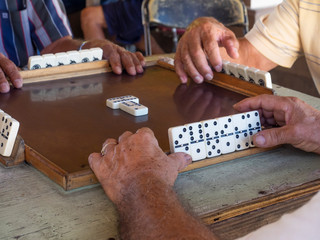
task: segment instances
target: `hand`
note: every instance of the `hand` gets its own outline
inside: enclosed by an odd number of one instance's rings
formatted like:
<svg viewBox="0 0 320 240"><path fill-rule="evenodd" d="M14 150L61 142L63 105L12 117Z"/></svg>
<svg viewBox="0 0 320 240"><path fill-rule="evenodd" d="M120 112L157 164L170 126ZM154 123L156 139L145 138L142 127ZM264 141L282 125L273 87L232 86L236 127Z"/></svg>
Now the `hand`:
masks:
<svg viewBox="0 0 320 240"><path fill-rule="evenodd" d="M19 88L21 88L23 84L22 79L18 70L18 69L14 63L3 55L4 54L0 53L0 92L2 93L6 93L10 91L10 86L8 82L7 78L10 80L14 87Z"/></svg>
<svg viewBox="0 0 320 240"><path fill-rule="evenodd" d="M222 68L222 62L219 47L224 47L231 58L238 58L239 54L238 51L239 43L232 31L228 29L214 18L205 17L201 17L191 23L182 37L179 42L175 58L175 69L183 84L187 82L187 77L186 73L197 83L203 82L204 77L208 80L213 79L213 72L208 64L208 60L216 71L220 72Z"/></svg>
<svg viewBox="0 0 320 240"><path fill-rule="evenodd" d="M253 140L254 144L258 147L270 147L282 144L291 144L295 147L308 152L314 152L320 154L320 135L318 133L320 129L320 112L297 98L293 97L284 97L269 95L259 95L259 96L248 98L234 105L234 108L240 112L244 112L254 110L259 110L262 125L279 125L279 128L273 128L264 130L254 135Z"/></svg>
<svg viewBox="0 0 320 240"><path fill-rule="evenodd" d="M87 46L94 47L101 47L103 50L103 54L104 58L108 60L111 65L113 72L117 74L122 74L122 65L129 75L135 75L138 73L142 73L145 63L143 55L139 52L132 53L117 45L107 40L91 40L84 46L89 47Z"/></svg>
<svg viewBox="0 0 320 240"><path fill-rule="evenodd" d="M192 159L188 154L182 153L173 153L168 156L161 150L153 133L150 129L146 128L139 129L135 134L127 131L119 137L118 142L114 139L107 139L103 145L103 156L99 153L92 153L89 157L89 163L91 168L94 172L109 198L116 204L120 203L125 196L127 191L132 191L129 186L141 176L146 173L158 179L164 183L173 186L178 174L178 172L191 163Z"/></svg>

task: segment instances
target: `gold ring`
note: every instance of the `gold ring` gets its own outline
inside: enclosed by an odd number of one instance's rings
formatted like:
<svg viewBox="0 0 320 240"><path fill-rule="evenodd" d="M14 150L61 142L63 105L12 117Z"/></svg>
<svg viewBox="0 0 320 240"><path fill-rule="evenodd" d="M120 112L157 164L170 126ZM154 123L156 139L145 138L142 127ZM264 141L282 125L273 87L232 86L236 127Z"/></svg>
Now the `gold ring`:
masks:
<svg viewBox="0 0 320 240"><path fill-rule="evenodd" d="M106 147L112 143L107 143L106 146L105 144L101 150L101 155L104 156L105 154L105 149L108 148Z"/></svg>

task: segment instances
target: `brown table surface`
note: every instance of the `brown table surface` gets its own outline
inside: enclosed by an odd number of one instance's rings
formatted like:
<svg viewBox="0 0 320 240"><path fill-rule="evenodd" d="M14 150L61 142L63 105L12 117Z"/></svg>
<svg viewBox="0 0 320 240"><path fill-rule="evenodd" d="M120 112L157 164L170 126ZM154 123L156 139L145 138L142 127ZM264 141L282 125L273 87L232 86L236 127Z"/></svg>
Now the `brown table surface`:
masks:
<svg viewBox="0 0 320 240"><path fill-rule="evenodd" d="M244 96L207 83L200 85L196 84L182 85L174 72L157 66L146 68L145 73L137 76L122 75L118 76L112 73L104 73L91 76L73 78L48 82L29 84L20 90L15 90L8 94L0 95L0 108L18 120L21 124L19 132L27 145L56 165L68 173L73 173L89 169L87 158L91 152L99 152L105 139L110 137L116 138L127 130L134 132L141 127L149 127L154 131L161 147L165 151L169 151L168 128L188 123L235 113L232 107L233 104L244 98ZM149 115L135 117L121 110L114 110L106 107L106 99L124 95L133 95L139 98L141 103L149 108Z"/></svg>

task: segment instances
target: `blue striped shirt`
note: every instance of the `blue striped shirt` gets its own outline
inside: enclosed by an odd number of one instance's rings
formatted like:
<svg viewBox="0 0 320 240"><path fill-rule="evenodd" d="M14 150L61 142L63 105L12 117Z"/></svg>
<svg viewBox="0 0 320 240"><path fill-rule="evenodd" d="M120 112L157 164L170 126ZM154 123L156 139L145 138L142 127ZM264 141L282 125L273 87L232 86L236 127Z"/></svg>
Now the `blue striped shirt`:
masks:
<svg viewBox="0 0 320 240"><path fill-rule="evenodd" d="M14 62L17 66L22 67L27 64L29 56L35 55L39 50L39 52L46 47L57 40L65 36L71 36L72 34L63 4L60 0L0 0L0 52Z"/></svg>

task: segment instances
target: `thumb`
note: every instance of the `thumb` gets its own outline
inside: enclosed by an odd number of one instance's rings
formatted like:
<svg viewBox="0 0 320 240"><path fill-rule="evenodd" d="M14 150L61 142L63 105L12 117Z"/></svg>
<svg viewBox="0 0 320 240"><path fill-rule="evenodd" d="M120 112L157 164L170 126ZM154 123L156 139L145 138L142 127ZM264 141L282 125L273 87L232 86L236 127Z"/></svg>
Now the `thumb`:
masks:
<svg viewBox="0 0 320 240"><path fill-rule="evenodd" d="M177 170L179 171L183 169L189 165L192 161L192 157L188 154L180 152L176 153L173 153L168 156L171 159L176 163Z"/></svg>
<svg viewBox="0 0 320 240"><path fill-rule="evenodd" d="M269 147L271 147L283 144L289 143L293 140L292 135L290 132L290 128L286 126L283 127L267 129L262 131L258 133L253 136L253 141L255 146L264 148Z"/></svg>

